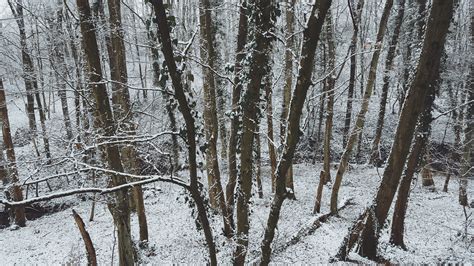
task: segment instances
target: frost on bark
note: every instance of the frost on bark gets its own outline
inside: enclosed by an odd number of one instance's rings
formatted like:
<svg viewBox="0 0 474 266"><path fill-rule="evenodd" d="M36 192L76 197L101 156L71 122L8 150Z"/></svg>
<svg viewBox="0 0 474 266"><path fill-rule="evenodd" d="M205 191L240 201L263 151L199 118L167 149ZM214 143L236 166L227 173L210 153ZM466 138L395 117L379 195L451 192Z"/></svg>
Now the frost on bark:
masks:
<svg viewBox="0 0 474 266"><path fill-rule="evenodd" d="M303 33L303 42L301 48L301 58L299 64L300 66L296 83L292 96L288 119L288 127L284 144L284 150L281 158L278 163L276 178L276 186L275 193L270 210L261 247L262 252L261 265L269 265L271 254L271 245L274 237L280 214L281 207L285 199L288 195L286 185L287 172L291 165L299 138L302 133L300 129L300 120L307 92L312 83L312 74L314 67L314 60L316 48L320 39L320 35L325 18L331 4L330 0L324 1L317 1L313 6L305 29Z"/></svg>
<svg viewBox="0 0 474 266"><path fill-rule="evenodd" d="M408 91L399 120L394 141L382 179L381 184L376 193L376 196L372 203L359 218L354 224L348 235L345 238L337 256L340 259L347 259L348 254L357 241L359 246L358 253L362 256L372 259L376 259L377 255L377 247L379 236L385 222L396 191L400 181L401 175L409 152L410 146L406 143L411 143L415 130L416 123L426 104L426 100L430 90L429 86L439 75L440 60L444 46L446 36L453 12L453 0L434 0L432 6L421 53L415 76Z"/></svg>
<svg viewBox="0 0 474 266"><path fill-rule="evenodd" d="M262 82L266 76L270 74L270 53L274 36L269 33L274 31L275 11L275 0L256 0L253 7L248 6L253 10L255 18L255 43L251 54L249 70L250 75L250 79L241 104L243 112L242 121L241 156L241 167L238 181L239 185L237 193L237 215L236 238L237 246L234 252L234 263L238 265L244 265L248 246L249 218L249 203L251 195L253 166L254 162L252 154L254 146L254 137L257 126L257 107L260 95Z"/></svg>
<svg viewBox="0 0 474 266"><path fill-rule="evenodd" d="M352 129L343 153L340 160L338 167L334 184L332 189L331 202L331 213L337 213L338 194L342 181L343 176L346 170L350 156L356 143L360 133L363 129L365 123L365 119L373 89L375 84L377 68L380 55L382 49L382 45L386 30L389 16L393 5L393 0L387 0L381 18L375 44L375 50L372 56L368 78L365 91L363 96L362 105L357 117L354 127Z"/></svg>

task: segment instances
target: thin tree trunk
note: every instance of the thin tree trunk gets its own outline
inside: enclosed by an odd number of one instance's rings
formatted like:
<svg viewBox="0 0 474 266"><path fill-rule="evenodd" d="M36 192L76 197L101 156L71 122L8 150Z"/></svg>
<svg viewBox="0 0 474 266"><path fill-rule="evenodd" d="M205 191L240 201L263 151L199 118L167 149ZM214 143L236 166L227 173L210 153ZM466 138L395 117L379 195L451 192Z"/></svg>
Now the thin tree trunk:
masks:
<svg viewBox="0 0 474 266"><path fill-rule="evenodd" d="M266 84L265 88L266 102L267 106L266 107L267 129L268 147L271 171L271 183L272 193L275 192L275 183L277 163L275 145L274 139L273 118L272 89L273 91L272 85L272 81L268 76L268 80L264 83Z"/></svg>
<svg viewBox="0 0 474 266"><path fill-rule="evenodd" d="M289 124L286 136L284 151L278 164L278 168L276 177L276 190L268 218L263 240L261 245L262 255L260 265L269 265L271 254L271 245L279 219L281 207L285 199L288 195L286 187L286 182L287 172L291 165L296 148L300 135L300 120L307 92L312 83L312 74L314 66L314 60L316 48L319 41L320 35L325 18L331 4L330 0L318 1L314 4L306 27L303 33L303 42L301 48L300 66L295 89L293 93L288 120Z"/></svg>
<svg viewBox="0 0 474 266"><path fill-rule="evenodd" d="M323 153L323 170L321 171L319 183L316 191L316 199L313 211L313 213L319 213L320 209L323 189L323 185L331 181L330 168L330 160L331 155L330 153L333 121L334 103L334 90L336 78L334 71L335 71L336 48L334 42L332 18L331 12L329 11L326 17L326 24L325 35L328 46L328 53L329 61L328 68L330 72L329 77L324 81L326 84L327 105L327 109L325 129Z"/></svg>
<svg viewBox="0 0 474 266"><path fill-rule="evenodd" d="M293 80L293 57L294 42L295 36L293 35L294 29L294 22L295 18L294 11L296 0L287 0L286 15L286 19L287 37L285 53L285 82L283 94L283 102L281 118L280 125L280 141L282 144L285 138L286 130L286 126L288 122L288 118L290 102L291 98L291 92ZM293 166L291 165L289 170L287 174L286 184L290 192L288 196L289 199L296 199L294 194L293 175Z"/></svg>
<svg viewBox="0 0 474 266"><path fill-rule="evenodd" d="M359 0L355 11L352 11L352 6L350 10L352 16L353 22L353 34L351 39L350 50L350 76L348 90L348 97L346 105L345 121L343 131L343 147L346 147L348 134L349 134L350 127L352 114L352 106L354 94L354 90L356 79L356 74L357 58L356 54L357 46L357 41L362 11L364 4L364 0ZM349 4L354 0L349 0Z"/></svg>
<svg viewBox="0 0 474 266"><path fill-rule="evenodd" d="M77 213L74 209L72 211L75 222L78 227L84 242L86 248L88 261L88 265L94 266L98 265L97 264L96 252L89 234L86 229L84 223L82 219Z"/></svg>
<svg viewBox="0 0 474 266"><path fill-rule="evenodd" d="M471 102L468 106L466 114L464 118L465 120L464 137L463 159L460 178L459 183L459 203L464 207L468 206L467 187L468 183L468 179L473 179L474 172L473 168L474 164L474 105L474 65L471 63L469 71L470 71L468 79L468 93L467 102ZM472 40L474 37L474 16L473 18L474 5L470 4L470 12L471 16L470 20L471 26L470 30L471 38L471 44L470 42L471 52L473 45Z"/></svg>
<svg viewBox="0 0 474 266"><path fill-rule="evenodd" d="M398 43L400 31L402 24L404 16L405 4L405 0L398 0L398 6L399 6L397 15L395 19L395 24L393 34L391 39L389 43L389 46L385 63L385 71L383 79L383 84L380 103L379 112L376 129L375 136L373 141L371 154L369 163L375 165L380 166L381 162L380 155L380 144L384 123L386 108L388 93L390 82L390 76L393 66L393 61L396 54L396 50Z"/></svg>
<svg viewBox="0 0 474 266"><path fill-rule="evenodd" d="M379 58L381 51L381 47L385 34L389 17L393 3L393 0L387 0L384 9L380 22L376 40L376 46L372 57L369 74L361 108L357 116L357 120L351 132L346 146L341 158L336 175L335 181L332 189L331 202L331 213L337 213L338 194L342 182L342 178L346 170L350 156L357 141L359 133L361 132L364 126L366 113L367 113L371 95L375 84L376 74Z"/></svg>
<svg viewBox="0 0 474 266"><path fill-rule="evenodd" d="M0 78L0 121L2 128L3 140L3 144L5 148L7 157L9 172L9 177L3 180L5 184L11 184L8 192L13 201L23 201L23 196L21 187L19 184L19 176L16 164L16 158L11 134L9 118L6 99L5 95L5 91L2 78ZM15 223L19 226L24 227L26 223L25 211L24 206L14 207L14 217Z"/></svg>
<svg viewBox="0 0 474 266"><path fill-rule="evenodd" d="M239 23L237 39L236 57L234 67L234 83L232 95L232 104L231 123L229 140L228 155L229 180L226 186L226 200L228 219L234 228L234 221L233 217L234 209L234 192L237 181L238 170L237 169L237 156L238 134L240 124L239 119L240 115L239 104L241 98L241 94L243 86L243 82L241 78L243 74L243 61L245 57L245 46L247 42L248 29L247 4L247 0L242 0L239 10Z"/></svg>
<svg viewBox="0 0 474 266"><path fill-rule="evenodd" d="M219 208L222 213L224 221L224 232L227 237L232 237L232 228L227 214L227 210L225 202L225 196L222 189L217 148L218 132L219 128L217 116L216 89L216 85L213 72L208 68L203 68L204 82L203 91L204 89L204 117L206 138L208 145L206 152L206 166L208 178L209 194L211 207L215 208ZM200 0L200 17L199 15L201 37L200 50L202 61L207 63L211 69L214 69L216 57L214 48L212 20L211 13L211 5L209 0Z"/></svg>
<svg viewBox="0 0 474 266"><path fill-rule="evenodd" d="M16 8L11 0L8 0L8 3L17 23L19 30L20 40L21 52L23 67L23 77L25 81L26 99L26 106L30 131L32 131L33 137L35 137L37 129L36 124L36 120L34 110L34 93L33 80L35 79L35 75L31 58L27 47L25 26L23 12L23 5L22 0L16 0Z"/></svg>

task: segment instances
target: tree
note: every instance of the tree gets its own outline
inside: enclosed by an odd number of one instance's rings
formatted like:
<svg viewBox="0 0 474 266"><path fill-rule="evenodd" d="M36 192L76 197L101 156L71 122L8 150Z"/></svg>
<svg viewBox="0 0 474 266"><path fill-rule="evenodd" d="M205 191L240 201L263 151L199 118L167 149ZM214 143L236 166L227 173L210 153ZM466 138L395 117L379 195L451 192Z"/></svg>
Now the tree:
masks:
<svg viewBox="0 0 474 266"><path fill-rule="evenodd" d="M285 82L283 90L282 110L280 124L280 140L282 144L284 141L287 128L289 109L291 97L291 93L293 77L293 60L294 38L295 40L294 31L294 26L295 0L287 0L286 21L287 34L285 52ZM296 199L294 194L293 175L293 171L291 165L288 172L287 182L287 186L292 192L289 196L290 199Z"/></svg>
<svg viewBox="0 0 474 266"><path fill-rule="evenodd" d="M232 94L232 107L230 132L228 144L228 164L229 178L226 187L226 202L228 219L234 227L233 223L234 201L235 201L234 192L237 181L238 170L237 167L238 131L240 127L239 114L239 104L241 97L243 85L243 81L241 77L243 74L243 61L245 57L245 47L248 37L248 26L247 5L247 1L243 0L239 8L239 22L237 39L236 56L234 66L234 78Z"/></svg>
<svg viewBox="0 0 474 266"><path fill-rule="evenodd" d="M348 90L348 97L346 105L345 122L343 130L343 146L345 147L347 143L347 138L349 133L351 121L352 111L352 105L354 93L354 89L356 80L356 73L357 59L356 55L357 45L357 41L361 19L362 10L364 5L364 0L360 0L357 2L357 6L355 10L352 10L353 4L353 0L348 0L350 13L351 11L351 16L353 24L353 32L349 49L350 49L350 76Z"/></svg>
<svg viewBox="0 0 474 266"><path fill-rule="evenodd" d="M182 70L177 68L173 53L172 42L165 8L162 0L152 0L151 3L153 6L156 17L156 22L158 26L159 35L162 45L162 51L174 89L175 97L178 102L178 108L182 115L185 121L186 131L186 137L188 149L188 155L190 179L190 184L186 187L189 191L196 205L199 220L204 232L209 251L210 261L211 265L217 265L216 250L211 228L208 219L203 197L201 193L201 187L198 181L197 170L196 151L197 153L195 119L192 110L188 102L187 97L183 88L182 74Z"/></svg>
<svg viewBox="0 0 474 266"><path fill-rule="evenodd" d="M291 165L299 138L301 134L300 125L299 126L302 111L308 90L312 83L312 74L314 66L314 60L316 48L317 47L325 18L331 4L331 0L319 1L313 5L306 27L303 33L303 42L301 48L301 55L298 76L295 88L292 95L290 110L288 118L289 123L284 144L284 151L278 163L275 194L272 203L265 230L264 238L261 245L262 255L260 265L268 265L270 261L271 251L271 245L279 219L281 207L285 199L288 195L286 187L286 182L287 172Z"/></svg>
<svg viewBox="0 0 474 266"><path fill-rule="evenodd" d="M8 168L9 175L3 181L4 184L8 184L10 186L7 192L11 198L15 201L22 201L23 199L22 190L19 184L19 176L16 164L16 158L11 134L10 129L10 125L5 92L3 84L3 80L4 79L0 78L0 120L2 127L3 140L3 144L5 148L7 156ZM25 209L23 205L14 207L14 220L16 225L23 227L26 225ZM3 158L3 152L2 155Z"/></svg>
<svg viewBox="0 0 474 266"><path fill-rule="evenodd" d="M385 63L385 67L383 79L383 84L381 96L380 100L379 113L377 123L376 130L373 142L372 147L370 159L370 163L379 166L381 162L380 157L380 143L382 135L382 131L384 124L388 93L390 82L390 72L393 71L393 63L396 53L400 31L402 24L404 16L405 4L405 0L398 0L398 11L397 15L395 19L395 23L392 37L389 44L387 55Z"/></svg>
<svg viewBox="0 0 474 266"><path fill-rule="evenodd" d="M204 82L203 81L204 101L204 119L206 140L208 144L206 151L206 166L208 178L209 194L211 206L215 208L219 207L224 218L224 230L226 235L230 238L232 229L228 218L225 200L225 196L222 189L220 172L218 160L217 144L218 136L218 126L216 96L216 87L214 75L211 69L214 69L216 57L213 38L212 27L211 7L210 0L200 0L200 33L201 37L200 50L202 60L209 66L203 68Z"/></svg>
<svg viewBox="0 0 474 266"><path fill-rule="evenodd" d="M346 259L349 252L359 239L359 254L370 259L375 259L377 254L377 246L380 232L385 222L393 199L398 186L405 162L409 152L410 147L405 143L411 143L415 130L416 122L423 109L433 81L439 76L440 59L444 46L445 39L453 12L453 0L434 0L432 6L427 26L421 54L414 79L409 89L399 120L394 141L383 176L380 186L372 203L364 212L354 224L345 238L337 256L340 259Z"/></svg>
<svg viewBox="0 0 474 266"><path fill-rule="evenodd" d="M78 8L79 14L83 48L87 65L89 84L91 90L94 97L95 108L94 112L95 118L95 128L107 137L115 136L117 126L114 120L105 83L102 82L102 70L96 36L95 29L91 19L91 11L88 1L78 0L76 2ZM130 210L127 190L122 190L115 193L115 201L109 204L109 209L112 215L117 228L118 240L119 261L120 265L134 265L135 257L130 227ZM123 167L118 146L113 144L107 144L104 149L103 156L112 170L118 172L123 172ZM118 186L126 183L125 177L117 174L112 174L109 186Z"/></svg>
<svg viewBox="0 0 474 266"><path fill-rule="evenodd" d="M330 159L331 155L330 151L331 147L332 130L333 124L334 102L334 96L335 92L334 89L336 80L335 71L336 50L333 32L332 16L330 10L326 17L326 23L325 36L327 40L329 61L328 68L330 72L328 76L325 80L325 91L327 95L327 104L326 119L323 152L323 171L321 171L320 182L317 191L315 205L312 213L319 213L321 204L323 184L330 182L331 179L330 174Z"/></svg>
<svg viewBox="0 0 474 266"><path fill-rule="evenodd" d="M122 122L119 126L120 131L126 132L131 135L135 135L137 126L133 120L133 111L131 108L129 91L127 86L128 76L126 62L126 53L123 38L123 32L121 18L121 4L120 0L108 0L108 6L111 29L109 44L113 53L109 54L110 66L110 70L112 82L112 107L115 119ZM133 188L132 193L135 203L139 221L140 235L140 241L148 241L148 233L147 222L144 204L142 188L139 185ZM121 147L120 151L124 168L132 174L139 174L140 166L139 156L136 148L132 145L128 144Z"/></svg>
<svg viewBox="0 0 474 266"><path fill-rule="evenodd" d="M270 33L274 31L275 11L275 0L255 0L253 7L248 7L254 10L255 22L255 46L252 50L249 69L249 73L252 73L241 104L243 112L242 119L241 158L240 156L241 166L239 180L239 186L237 194L237 231L236 238L237 246L234 255L234 263L238 265L244 265L248 244L249 220L249 201L251 196L253 165L253 155L254 137L257 126L257 105L259 101L261 84L263 79L270 73L270 53L274 36Z"/></svg>
<svg viewBox="0 0 474 266"><path fill-rule="evenodd" d="M338 194L342 182L342 178L346 170L350 156L353 150L353 148L365 123L365 118L372 93L374 88L379 57L380 57L382 43L384 38L390 12L393 4L393 0L387 0L385 4L381 19L379 25L379 27L376 39L375 50L372 56L368 78L364 94L361 108L357 116L356 122L350 134L339 164L337 171L336 176L332 190L331 201L331 213L337 213Z"/></svg>

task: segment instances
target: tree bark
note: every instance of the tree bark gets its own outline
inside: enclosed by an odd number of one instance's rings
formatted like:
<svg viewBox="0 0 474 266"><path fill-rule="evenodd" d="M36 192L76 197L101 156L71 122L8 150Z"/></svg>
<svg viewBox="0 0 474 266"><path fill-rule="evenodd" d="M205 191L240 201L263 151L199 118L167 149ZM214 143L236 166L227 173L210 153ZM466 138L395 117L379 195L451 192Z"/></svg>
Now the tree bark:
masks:
<svg viewBox="0 0 474 266"><path fill-rule="evenodd" d="M426 99L433 81L439 76L440 59L444 46L445 39L453 12L453 0L434 0L432 6L426 32L422 50L415 76L409 90L399 119L399 123L396 131L394 143L383 176L381 184L372 203L356 222L349 234L345 239L340 251L345 251L342 259L346 259L347 254L355 243L355 241L350 241L355 232L360 231L359 240L359 249L358 253L362 256L372 259L376 258L377 245L380 232L385 222L394 196L398 186L403 169L409 150L409 145L405 144L411 142L415 131L416 122L425 105ZM365 220L365 223L361 228L360 223Z"/></svg>
<svg viewBox="0 0 474 266"><path fill-rule="evenodd" d="M237 156L238 134L239 127L241 126L239 119L240 115L239 102L240 102L243 85L242 77L243 73L243 61L245 58L245 46L247 42L248 34L248 18L246 13L247 1L243 0L239 8L239 22L237 40L236 57L234 67L234 83L232 95L232 103L231 124L228 145L228 157L229 179L226 188L226 202L228 219L233 227L235 227L233 218L234 208L234 192L237 181L238 170L237 169Z"/></svg>
<svg viewBox="0 0 474 266"><path fill-rule="evenodd" d="M86 229L84 223L82 219L77 213L74 209L72 211L75 222L79 229L81 236L83 239L86 248L88 261L88 265L94 266L98 265L97 264L96 252L89 234Z"/></svg>
<svg viewBox="0 0 474 266"><path fill-rule="evenodd" d="M382 92L380 98L379 113L376 128L376 130L372 146L371 154L369 163L377 166L381 166L380 151L380 144L384 123L386 108L388 93L390 82L390 73L393 69L393 61L395 57L399 38L400 31L402 24L404 16L405 4L405 0L398 0L398 6L399 6L397 15L395 19L395 24L393 34L391 39L389 43L389 46L385 63L385 70L383 79L383 83Z"/></svg>
<svg viewBox="0 0 474 266"><path fill-rule="evenodd" d="M267 32L274 32L275 0L256 0L253 7L249 6L250 9L254 10L255 22L255 45L252 51L250 62L249 73L252 73L241 105L243 110L242 125L241 154L241 164L237 202L237 233L236 238L237 246L234 252L234 263L238 265L244 265L248 246L249 218L249 201L251 197L253 158L252 154L254 142L254 136L257 126L257 105L259 100L261 84L265 77L269 75L270 71L270 53L274 37Z"/></svg>
<svg viewBox="0 0 474 266"><path fill-rule="evenodd" d="M356 55L357 45L357 41L362 11L364 4L364 0L359 0L356 9L352 13L352 9L350 9L353 21L353 34L351 39L350 50L350 76L348 90L348 97L346 105L345 121L343 131L343 147L346 147L348 134L349 134L350 127L352 115L352 104L354 95L354 91L356 79L356 73L357 59ZM350 4L353 0L349 0Z"/></svg>
<svg viewBox="0 0 474 266"><path fill-rule="evenodd" d="M9 118L6 99L5 95L5 91L2 78L0 78L0 121L2 126L3 142L6 152L9 172L9 176L3 180L4 184L11 184L8 193L7 197L11 197L13 201L23 201L23 196L21 187L19 184L19 176L16 164L16 158L11 134ZM15 222L18 226L23 227L26 225L26 221L25 212L24 206L19 206L13 208L14 214L14 218Z"/></svg>
<svg viewBox="0 0 474 266"><path fill-rule="evenodd" d="M198 213L199 220L203 229L209 251L210 265L217 265L216 250L211 228L208 220L207 213L197 175L197 167L196 154L197 150L196 141L196 137L195 118L187 100L187 97L183 88L182 70L178 70L174 57L168 22L163 0L152 0L151 3L153 5L157 23L159 36L162 44L162 50L164 57L174 89L175 97L178 102L179 109L185 121L186 129L186 135L188 151L188 155L190 178L189 190L195 202Z"/></svg>
<svg viewBox="0 0 474 266"><path fill-rule="evenodd" d="M206 140L208 144L206 151L206 166L208 178L209 194L211 207L215 208L219 208L222 213L224 221L224 232L227 237L232 237L232 228L227 214L227 210L225 202L225 196L222 189L217 148L218 132L219 128L217 116L216 85L213 72L210 70L215 68L216 54L214 48L215 44L213 40L211 9L211 5L209 0L200 0L200 14L199 18L200 24L200 33L201 37L200 50L202 61L207 63L209 67L203 68L204 82L203 81L204 101L204 121Z"/></svg>
<svg viewBox="0 0 474 266"><path fill-rule="evenodd" d="M365 123L365 117L368 110L368 107L374 86L376 77L376 73L382 44L387 26L388 20L391 10L393 4L393 0L387 0L384 9L381 19L376 39L376 45L375 50L372 56L368 78L361 108L357 116L356 122L350 134L344 151L341 158L336 175L335 181L332 189L331 202L331 212L337 213L338 194L342 182L342 178L346 170L350 156L357 141L359 133L362 131Z"/></svg>
<svg viewBox="0 0 474 266"><path fill-rule="evenodd" d="M288 195L286 187L286 180L287 172L291 165L298 141L301 134L300 127L300 120L307 92L312 83L312 74L314 67L314 60L316 48L319 41L320 35L325 18L331 4L331 0L319 1L313 5L306 28L303 33L303 42L301 48L300 66L296 85L292 97L289 116L288 120L289 124L285 141L284 151L278 165L276 177L276 189L270 210L264 235L261 246L262 254L260 265L268 265L270 261L271 251L271 245L279 219L281 207L285 199Z"/></svg>
<svg viewBox="0 0 474 266"><path fill-rule="evenodd" d="M94 110L96 129L106 136L111 137L115 135L117 126L115 121L114 121L105 83L103 82L102 69L96 36L95 29L91 19L91 11L88 1L78 0L76 2L79 11L80 25L82 36L83 48L86 60L91 90L94 97L96 111ZM115 201L108 204L117 229L118 241L119 261L120 265L133 265L135 260L135 254L131 237L130 222L130 211L127 190L122 190L115 193ZM123 172L123 166L121 160L119 149L116 145L109 144L104 147L105 151L103 155L111 169L118 172ZM108 186L118 186L126 183L125 177L118 175L111 175L111 180Z"/></svg>
<svg viewBox="0 0 474 266"><path fill-rule="evenodd" d="M294 42L295 36L293 35L294 31L294 22L295 18L294 11L296 0L287 0L286 13L286 21L287 35L288 35L285 47L285 82L283 92L282 111L281 115L280 128L280 142L283 144L285 138L286 130L287 132L286 126L288 123L288 119L289 109L291 97L291 93L293 78L293 58ZM289 199L296 199L294 193L293 175L292 164L287 174L286 183L288 188L291 192L288 196Z"/></svg>
<svg viewBox="0 0 474 266"><path fill-rule="evenodd" d="M128 134L135 135L137 126L133 120L133 111L131 108L129 91L127 86L128 80L128 76L126 62L126 53L123 39L124 35L122 27L121 16L121 4L120 0L107 0L110 19L110 47L114 55L109 54L110 64L110 70L112 82L112 109L114 113L115 119L121 121L119 128ZM147 222L144 204L143 194L141 186L137 186L132 189L132 194L137 212L139 223L140 241L148 241L148 233ZM120 148L123 165L126 170L133 174L139 174L140 168L139 156L137 150L133 145L125 145Z"/></svg>

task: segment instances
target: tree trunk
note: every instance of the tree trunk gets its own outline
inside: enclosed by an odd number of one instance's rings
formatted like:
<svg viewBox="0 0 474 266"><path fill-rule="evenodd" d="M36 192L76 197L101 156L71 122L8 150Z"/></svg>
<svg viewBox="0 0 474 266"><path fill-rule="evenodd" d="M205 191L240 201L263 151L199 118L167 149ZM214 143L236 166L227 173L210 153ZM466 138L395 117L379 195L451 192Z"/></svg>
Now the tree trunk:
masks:
<svg viewBox="0 0 474 266"><path fill-rule="evenodd" d="M121 121L121 125L124 131L131 135L135 135L137 126L133 120L133 111L131 108L129 91L127 86L128 80L128 76L126 64L126 55L123 38L124 38L121 19L121 4L120 0L108 0L108 6L110 21L110 47L114 55L109 54L110 64L110 70L112 82L112 107L115 119ZM142 189L140 185L132 189L134 201L137 212L139 223L140 241L148 242L148 230ZM140 165L138 153L136 149L133 145L128 144L120 147L123 164L124 168L129 172L133 174L140 174Z"/></svg>
<svg viewBox="0 0 474 266"><path fill-rule="evenodd" d="M383 176L382 181L372 205L368 207L362 216L355 224L349 234L345 239L340 251L346 251L342 259L346 259L347 254L355 243L355 241L351 241L351 237L357 231L361 231L359 237L359 254L367 258L375 259L377 255L377 245L380 232L385 222L394 196L398 186L403 169L409 150L409 145L405 144L411 142L415 131L416 122L425 105L426 100L433 82L439 75L439 67L445 39L453 12L453 0L434 0L432 6L421 54L415 76L410 88L401 112L393 146ZM359 225L365 218L365 223L361 230Z"/></svg>
<svg viewBox="0 0 474 266"><path fill-rule="evenodd" d="M265 83L265 87L266 105L267 103L266 109L267 127L268 149L270 162L271 176L271 185L272 193L276 192L275 191L275 184L277 163L275 145L274 135L273 122L273 115L272 92L273 90L272 85L272 81L269 76L268 79Z"/></svg>
<svg viewBox="0 0 474 266"><path fill-rule="evenodd" d="M287 0L286 15L286 22L287 34L285 54L285 83L283 93L283 102L280 125L280 142L283 144L285 138L286 130L286 126L288 122L289 107L290 105L293 76L293 58L294 40L295 36L293 35L294 31L294 17L295 19L294 11L296 0ZM291 192L288 196L289 199L296 199L294 193L293 177L292 164L287 174L286 183L288 188Z"/></svg>
<svg viewBox="0 0 474 266"><path fill-rule="evenodd" d="M253 7L248 7L255 12L255 41L251 56L250 62L249 73L252 73L241 105L243 110L242 125L241 156L241 169L239 179L239 191L237 199L237 233L236 237L237 246L234 252L234 263L238 265L244 265L247 252L248 243L249 221L249 201L251 196L252 180L253 157L252 154L254 142L254 135L257 125L257 105L259 101L261 84L265 77L269 75L270 71L270 53L274 37L266 33L274 30L275 1L271 0L256 0Z"/></svg>
<svg viewBox="0 0 474 266"><path fill-rule="evenodd" d="M244 51L248 36L248 18L246 13L247 7L247 0L242 0L239 10L239 23L237 39L236 58L234 68L234 83L232 95L232 104L231 123L229 140L228 155L229 180L226 186L226 200L228 219L234 228L234 221L233 217L234 209L234 192L237 181L238 170L237 169L237 155L238 135L239 127L241 126L239 120L240 114L239 105L243 84L241 77L243 76L243 61L245 58L245 51Z"/></svg>
<svg viewBox="0 0 474 266"><path fill-rule="evenodd" d="M350 50L350 76L348 90L348 97L346 106L345 121L343 131L343 147L346 147L348 134L349 134L350 127L352 114L352 105L354 94L354 90L356 79L356 73L357 59L356 55L357 45L357 40L359 31L359 27L361 19L362 10L364 5L364 0L359 0L356 9L354 13L351 6L350 12L352 16L353 22L353 34L351 39ZM350 3L354 0L351 0L347 3Z"/></svg>
<svg viewBox="0 0 474 266"><path fill-rule="evenodd" d="M116 132L116 124L113 118L112 111L109 100L106 87L102 80L102 69L96 36L95 29L91 19L91 13L88 1L78 0L76 2L78 8L80 20L80 25L82 36L83 47L86 61L91 89L94 97L96 108L95 113L95 126L103 134L108 137L114 136ZM119 261L120 265L134 265L135 257L130 227L130 211L127 191L122 190L115 193L115 202L109 203L109 210L110 210L117 228L118 240ZM105 152L103 155L107 161L109 167L114 171L123 172L123 166L121 161L119 149L116 145L109 144L105 146ZM113 173L109 186L118 186L126 183L125 177Z"/></svg>
<svg viewBox="0 0 474 266"><path fill-rule="evenodd" d="M350 156L354 146L357 141L359 133L362 131L365 123L365 117L368 110L368 107L375 82L379 56L381 52L381 48L387 26L388 20L393 3L393 0L387 0L384 9L377 34L375 50L372 57L369 74L363 99L361 108L357 116L357 120L351 132L346 146L341 158L336 175L335 181L332 189L331 202L331 213L337 213L338 194L342 182L342 178L346 170Z"/></svg>
<svg viewBox="0 0 474 266"><path fill-rule="evenodd" d="M288 119L289 125L286 135L284 151L278 165L276 180L276 190L268 218L263 240L261 246L262 254L261 265L268 265L270 261L271 251L271 245L279 219L281 207L284 201L287 196L286 181L287 172L291 165L296 147L301 134L300 127L300 120L307 92L312 83L312 74L314 66L314 60L316 48L319 41L320 35L325 18L331 4L330 0L318 1L314 4L306 27L303 33L303 41L299 66L300 66L295 89L293 93Z"/></svg>
<svg viewBox="0 0 474 266"><path fill-rule="evenodd" d="M6 151L9 171L9 177L3 180L4 184L11 184L8 192L7 198L11 197L13 201L23 201L23 196L21 187L19 184L19 176L16 164L16 158L11 134L9 118L6 99L5 95L5 91L2 78L0 78L0 122L2 127L3 139L3 144ZM24 206L14 207L14 217L15 223L19 226L24 227L26 223L25 211Z"/></svg>
<svg viewBox="0 0 474 266"><path fill-rule="evenodd" d="M385 63L385 71L383 79L383 84L379 109L379 112L376 129L375 136L373 141L371 154L369 163L377 166L381 166L380 152L380 144L384 123L386 108L388 93L390 82L390 73L393 67L393 61L395 57L397 48L400 31L402 24L404 16L405 4L405 0L399 0L398 4L399 6L397 16L395 19L394 31L391 39L389 43L389 46Z"/></svg>
<svg viewBox="0 0 474 266"><path fill-rule="evenodd" d="M468 206L467 187L469 179L473 179L474 172L473 168L474 164L474 105L474 65L471 63L469 71L468 93L467 102L471 102L468 106L465 118L464 138L463 159L461 170L459 192L459 203L463 206ZM470 17L471 29L470 27L471 41L470 45L472 50L473 45L472 40L474 37L474 20L473 13L474 9L472 3L470 6L471 19Z"/></svg>
<svg viewBox="0 0 474 266"><path fill-rule="evenodd" d="M426 151L428 140L430 136L431 123L432 121L431 112L435 96L434 89L430 89L430 94L426 100L426 107L418 122L419 122L415 135L415 140L410 152L407 162L405 173L400 183L398 190L398 194L393 215L390 239L390 242L402 248L405 248L404 239L404 223L409 197L410 187L414 174L419 166L422 156Z"/></svg>
<svg viewBox="0 0 474 266"><path fill-rule="evenodd" d="M33 81L35 78L35 73L33 68L33 63L30 56L27 46L27 40L24 20L23 11L23 5L22 0L16 0L16 8L11 0L8 0L8 3L17 23L19 30L20 40L21 52L23 67L23 77L25 81L26 99L26 106L29 124L30 131L32 131L33 136L36 136L36 120L34 110L34 93Z"/></svg>
<svg viewBox="0 0 474 266"><path fill-rule="evenodd" d="M209 251L210 265L217 265L216 250L211 228L209 222L200 186L198 182L196 155L197 150L196 143L196 136L195 119L191 109L187 101L187 97L183 88L182 73L177 68L173 53L172 42L170 35L170 31L167 20L166 11L162 0L152 0L151 3L154 8L156 22L158 25L158 31L162 45L162 50L165 60L174 89L176 101L178 101L179 109L182 114L185 121L186 129L186 135L188 151L188 155L190 178L190 184L188 188L195 202L198 213L199 220L204 232Z"/></svg>
<svg viewBox="0 0 474 266"><path fill-rule="evenodd" d="M208 144L206 151L206 166L208 178L209 194L211 207L220 209L222 213L224 221L224 232L227 237L231 237L232 233L232 228L227 214L227 210L225 202L225 196L222 189L217 148L218 132L219 128L217 116L216 87L214 76L211 69L214 69L216 57L214 46L212 27L211 7L210 0L200 0L200 17L199 15L201 37L200 50L202 61L207 63L210 68L203 68L204 84L203 88L204 94L204 121L206 140Z"/></svg>

